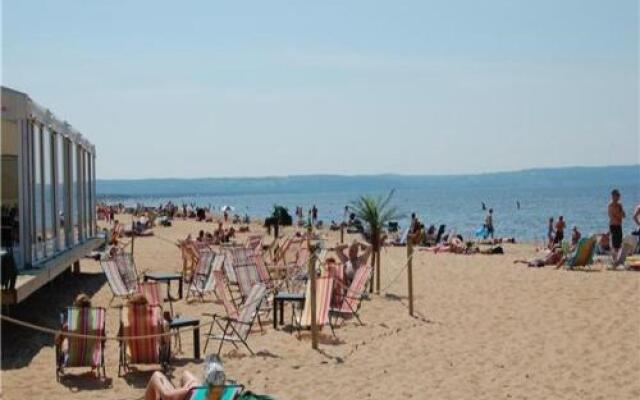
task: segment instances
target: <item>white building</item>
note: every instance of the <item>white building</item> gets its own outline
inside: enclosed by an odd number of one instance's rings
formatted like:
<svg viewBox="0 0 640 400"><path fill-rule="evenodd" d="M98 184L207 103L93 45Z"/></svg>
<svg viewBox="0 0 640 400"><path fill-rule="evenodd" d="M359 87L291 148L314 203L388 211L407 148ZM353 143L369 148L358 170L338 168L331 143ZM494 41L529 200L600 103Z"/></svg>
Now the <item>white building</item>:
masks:
<svg viewBox="0 0 640 400"><path fill-rule="evenodd" d="M100 241L97 237L95 193L95 147L65 121L60 121L47 109L34 102L28 95L2 86L1 96L2 118L0 147L2 156L1 181L2 231L1 235L3 258L13 256L18 272L15 285L4 282L12 272L3 270L3 285L2 298L3 304L18 303L72 265L98 245Z"/></svg>

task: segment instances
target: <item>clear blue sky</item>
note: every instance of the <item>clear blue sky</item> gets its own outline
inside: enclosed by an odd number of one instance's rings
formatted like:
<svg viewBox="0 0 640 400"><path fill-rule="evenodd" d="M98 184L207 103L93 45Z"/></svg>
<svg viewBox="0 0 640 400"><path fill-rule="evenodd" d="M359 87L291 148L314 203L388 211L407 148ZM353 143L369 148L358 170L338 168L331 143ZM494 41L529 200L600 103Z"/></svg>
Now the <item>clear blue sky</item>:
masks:
<svg viewBox="0 0 640 400"><path fill-rule="evenodd" d="M432 174L478 172L552 166L629 164L638 162L640 148L638 136L638 1L597 1L307 1L44 1L4 0L2 14L2 84L24 91L81 130L97 146L99 178L291 175L317 173L361 174L380 173Z"/></svg>

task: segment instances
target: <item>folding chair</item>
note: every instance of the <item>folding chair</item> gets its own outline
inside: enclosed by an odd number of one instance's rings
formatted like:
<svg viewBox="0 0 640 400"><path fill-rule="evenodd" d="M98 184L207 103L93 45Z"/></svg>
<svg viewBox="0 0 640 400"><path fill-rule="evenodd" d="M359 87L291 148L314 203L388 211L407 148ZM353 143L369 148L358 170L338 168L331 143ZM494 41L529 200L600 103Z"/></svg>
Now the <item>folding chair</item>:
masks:
<svg viewBox="0 0 640 400"><path fill-rule="evenodd" d="M219 340L220 344L217 353L219 356L225 341L233 344L235 348L238 348L237 342L241 342L249 351L253 355L255 354L247 342L251 329L260 309L261 304L266 294L266 288L264 284L258 283L252 289L249 295L240 310L237 318L225 316L212 315L213 321L222 331L222 335L212 334L213 324L211 325L204 348L205 354L210 339Z"/></svg>
<svg viewBox="0 0 640 400"><path fill-rule="evenodd" d="M61 376L65 375L64 368L78 367L88 367L95 368L98 378L100 375L100 370L102 370L102 376L106 377L104 354L106 339L94 338L86 338L70 336L66 336L62 334L61 340L57 341L55 348L56 352L56 378L59 382ZM105 326L106 310L100 307L96 308L90 307L68 307L65 313L61 313L61 319L63 323L63 330L70 333L95 336L101 337L105 337Z"/></svg>

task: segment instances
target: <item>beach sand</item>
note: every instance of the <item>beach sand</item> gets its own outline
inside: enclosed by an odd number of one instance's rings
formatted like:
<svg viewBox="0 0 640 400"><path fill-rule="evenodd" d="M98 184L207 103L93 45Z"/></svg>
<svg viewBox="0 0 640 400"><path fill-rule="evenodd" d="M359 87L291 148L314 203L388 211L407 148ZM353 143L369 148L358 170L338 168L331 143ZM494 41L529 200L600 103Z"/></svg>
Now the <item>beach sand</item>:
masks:
<svg viewBox="0 0 640 400"><path fill-rule="evenodd" d="M227 375L255 392L271 394L279 399L319 399L338 398L361 399L627 399L640 398L640 273L599 270L594 272L573 272L513 265L513 259L530 257L535 253L532 245L505 245L506 255L462 255L417 253L414 260L415 319L407 314L407 275L402 269L406 255L406 248L389 248L382 253L382 292L363 303L362 316L365 326L357 326L352 320L336 330L338 340L333 339L327 326L322 332L320 351L312 351L308 333L299 339L284 328L274 332L270 319L264 322L264 334L257 330L249 337L252 348L260 354L254 357L225 345L222 356ZM144 366L122 378L118 377L118 345L109 341L106 349L107 379L104 383L89 377L85 368L71 369L61 384L55 381L53 337L2 323L2 399L133 399L142 397L149 375L158 367ZM112 295L97 262L85 258L80 276L64 275L12 310L14 317L57 328L60 312L81 291L89 293L95 305L107 306ZM171 243L201 229L214 230L214 224L177 220L171 228L155 227L156 237L135 239L135 259L140 271L180 271L181 265L179 249ZM172 380L176 383L183 369L200 375L202 363L193 361L191 332L182 334L183 352L173 360ZM210 295L205 303L175 302L175 312L196 317L205 312L224 312ZM107 333L115 336L118 328L118 309L107 308ZM338 233L325 231L335 243ZM255 224L253 231L264 231ZM291 317L287 307L285 320Z"/></svg>

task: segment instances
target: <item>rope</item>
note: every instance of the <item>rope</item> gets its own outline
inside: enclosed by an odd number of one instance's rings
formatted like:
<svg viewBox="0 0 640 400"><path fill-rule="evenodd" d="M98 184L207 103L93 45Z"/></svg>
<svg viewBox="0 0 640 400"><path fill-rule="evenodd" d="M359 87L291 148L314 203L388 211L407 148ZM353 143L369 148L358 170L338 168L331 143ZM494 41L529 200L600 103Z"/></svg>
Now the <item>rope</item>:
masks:
<svg viewBox="0 0 640 400"><path fill-rule="evenodd" d="M89 339L107 340L112 341L123 341L148 339L161 337L172 336L176 334L175 332L169 332L154 334L135 336L112 336L92 335L82 334L49 328L13 318L2 314L0 314L0 320L2 320L13 324L41 332L56 335L61 335L67 337L71 337ZM213 321L186 328L180 332L187 332L204 327L209 326L214 323Z"/></svg>
<svg viewBox="0 0 640 400"><path fill-rule="evenodd" d="M381 287L381 291L385 291L395 283L400 277L404 271L408 268L408 264L411 259L412 261L412 259L416 253L411 253L413 254L409 257L408 257L403 267L401 267L399 271L394 278L390 281L382 288ZM393 263L391 262L391 263L393 267ZM386 248L385 251L386 253Z"/></svg>

